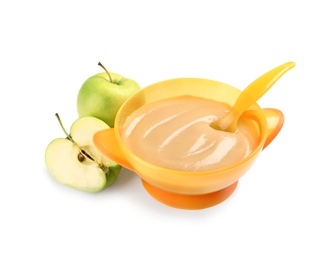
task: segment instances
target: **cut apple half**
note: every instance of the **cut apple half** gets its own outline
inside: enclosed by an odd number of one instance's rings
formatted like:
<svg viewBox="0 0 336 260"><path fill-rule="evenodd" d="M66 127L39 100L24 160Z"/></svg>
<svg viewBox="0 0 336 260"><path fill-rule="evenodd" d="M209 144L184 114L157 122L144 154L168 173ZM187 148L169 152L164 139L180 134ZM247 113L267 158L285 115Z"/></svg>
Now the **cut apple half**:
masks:
<svg viewBox="0 0 336 260"><path fill-rule="evenodd" d="M121 166L110 160L99 151L95 146L92 139L94 134L98 131L110 128L107 124L101 120L94 117L83 117L76 120L71 127L70 134L67 134L57 114L56 114L63 129L66 134L66 138L58 138L54 140L47 146L45 154L45 161L48 171L56 180L64 185L88 192L96 192L108 187L114 183L118 177L121 167Z"/></svg>

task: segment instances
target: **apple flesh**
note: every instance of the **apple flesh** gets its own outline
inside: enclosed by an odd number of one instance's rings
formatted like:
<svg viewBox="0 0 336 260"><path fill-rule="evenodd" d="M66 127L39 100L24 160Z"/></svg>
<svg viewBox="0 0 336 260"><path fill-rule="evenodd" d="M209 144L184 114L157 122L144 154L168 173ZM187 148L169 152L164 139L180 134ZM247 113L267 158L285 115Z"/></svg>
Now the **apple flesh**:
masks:
<svg viewBox="0 0 336 260"><path fill-rule="evenodd" d="M79 117L90 116L101 119L111 127L114 126L115 117L120 107L129 97L140 89L140 87L137 82L133 80L112 72L108 72L104 66L99 63L98 64L104 68L106 72L96 74L87 79L80 88L77 98L77 110Z"/></svg>
<svg viewBox="0 0 336 260"><path fill-rule="evenodd" d="M67 135L67 138L58 138L52 141L47 147L45 153L45 163L50 174L61 184L75 188L79 190L90 192L98 192L111 185L115 182L119 175L121 168L121 166L110 160L99 151L98 150L93 143L92 137L97 131L109 128L107 124L101 120L93 117L83 117L76 120L71 126L70 135Z"/></svg>

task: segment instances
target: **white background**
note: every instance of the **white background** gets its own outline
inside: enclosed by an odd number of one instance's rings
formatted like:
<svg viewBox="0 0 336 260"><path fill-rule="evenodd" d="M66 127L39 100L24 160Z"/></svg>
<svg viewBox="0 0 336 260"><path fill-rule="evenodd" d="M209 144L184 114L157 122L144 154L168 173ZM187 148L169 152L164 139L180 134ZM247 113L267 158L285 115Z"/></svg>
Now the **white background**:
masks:
<svg viewBox="0 0 336 260"><path fill-rule="evenodd" d="M181 1L41 1L2 1L0 5L1 140L0 237L0 259L292 259L336 259L335 117L336 29L336 15L333 1L260 1ZM279 80L269 92L258 102L260 106L279 108L285 115L285 125L273 143L262 152L255 164L241 180L234 194L226 201L214 207L202 210L191 211L176 209L161 204L148 196L135 173L123 170L119 179L111 188L96 194L85 193L60 185L47 172L44 161L45 148L52 139L64 136L54 114L59 113L67 130L77 117L76 100L80 85L90 76L103 70L97 65L100 60L110 71L135 79L143 87L155 82L176 77L198 77L218 80L241 89L268 70L288 61L294 61L296 66Z"/></svg>

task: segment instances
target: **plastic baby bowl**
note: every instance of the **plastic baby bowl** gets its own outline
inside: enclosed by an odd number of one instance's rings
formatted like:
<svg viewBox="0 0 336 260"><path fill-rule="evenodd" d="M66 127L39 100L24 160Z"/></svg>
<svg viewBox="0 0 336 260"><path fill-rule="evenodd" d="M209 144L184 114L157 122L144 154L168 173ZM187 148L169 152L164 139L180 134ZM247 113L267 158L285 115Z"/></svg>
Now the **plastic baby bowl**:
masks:
<svg viewBox="0 0 336 260"><path fill-rule="evenodd" d="M178 78L159 82L144 88L133 95L124 103L118 112L115 121L115 127L97 132L94 136L94 143L101 152L117 163L135 172L141 179L144 187L150 195L160 202L172 207L186 209L201 209L213 206L225 200L232 194L236 187L239 179L246 173L256 159L260 152L268 146L277 135L283 125L284 119L283 113L279 110L271 108L262 109L255 103L250 106L245 113L243 113L240 120L246 120L250 125L256 139L257 145L256 149L250 153L247 157L237 163L224 168L207 171L193 172L179 171L165 168L154 165L142 159L136 155L126 146L121 137L121 129L126 118L133 112L144 105L158 100L185 95L191 95L226 103L233 106L241 92L241 91L224 83L212 80L197 78Z"/></svg>

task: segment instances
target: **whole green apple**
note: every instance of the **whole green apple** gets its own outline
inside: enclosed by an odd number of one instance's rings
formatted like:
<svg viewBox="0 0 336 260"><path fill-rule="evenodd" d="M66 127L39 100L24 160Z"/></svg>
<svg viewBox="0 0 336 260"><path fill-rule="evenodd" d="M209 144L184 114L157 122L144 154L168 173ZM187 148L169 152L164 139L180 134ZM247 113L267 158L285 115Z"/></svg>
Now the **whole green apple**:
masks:
<svg viewBox="0 0 336 260"><path fill-rule="evenodd" d="M56 116L67 138L57 138L50 142L47 147L45 153L45 161L47 169L52 176L59 182L64 185L72 187L79 190L90 192L97 192L112 185L118 177L122 167L109 159L96 148L93 142L93 135L98 131L110 128L107 124L101 120L94 117L83 117L76 120L72 125L70 131L70 135L66 132L57 113Z"/></svg>
<svg viewBox="0 0 336 260"><path fill-rule="evenodd" d="M140 89L140 87L136 81L124 77L116 73L108 72L104 66L100 62L98 63L106 72L96 74L87 79L80 88L77 99L77 109L79 117L90 116L98 118L104 121L111 127L113 127L116 114L120 107L129 97Z"/></svg>

